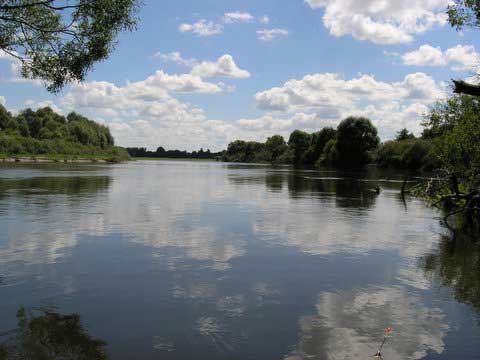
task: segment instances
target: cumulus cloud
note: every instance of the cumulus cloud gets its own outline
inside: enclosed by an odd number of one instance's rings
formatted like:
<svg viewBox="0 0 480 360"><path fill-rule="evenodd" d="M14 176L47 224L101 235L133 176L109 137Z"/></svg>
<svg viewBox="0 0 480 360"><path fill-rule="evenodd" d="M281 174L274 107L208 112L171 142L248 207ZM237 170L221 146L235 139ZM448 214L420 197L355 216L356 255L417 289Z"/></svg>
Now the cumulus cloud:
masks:
<svg viewBox="0 0 480 360"><path fill-rule="evenodd" d="M415 35L421 34L437 25L443 26L446 22L446 16L445 11L449 0L430 0L426 1L410 0L365 0L360 2L353 0L304 0L313 9L324 9L323 23L333 36L341 36L350 35L359 40L365 40L380 44L395 44L412 42Z"/></svg>
<svg viewBox="0 0 480 360"><path fill-rule="evenodd" d="M262 41L272 41L278 37L281 36L285 36L289 34L289 30L278 28L274 28L276 29L264 29L256 31L258 39Z"/></svg>
<svg viewBox="0 0 480 360"><path fill-rule="evenodd" d="M249 72L238 67L235 62L231 55L226 54L220 57L216 62L210 62L206 61L199 64L193 67L191 74L202 78L213 77L219 77L242 78L248 78L251 76Z"/></svg>
<svg viewBox="0 0 480 360"><path fill-rule="evenodd" d="M237 12L229 12L224 14L223 20L226 24L239 23L247 23L252 22L254 18L250 13L246 12L241 12L235 11Z"/></svg>
<svg viewBox="0 0 480 360"><path fill-rule="evenodd" d="M202 19L192 24L186 23L182 23L179 27L179 31L183 33L190 32L198 36L210 36L214 35L221 34L223 30L223 26L221 24L217 24L213 22Z"/></svg>
<svg viewBox="0 0 480 360"><path fill-rule="evenodd" d="M174 51L176 52L164 53L158 52L153 55L154 58L159 58L165 62L171 62L188 67L192 67L196 65L198 62L196 59L192 58L183 58L180 52Z"/></svg>
<svg viewBox="0 0 480 360"><path fill-rule="evenodd" d="M403 54L402 58L404 65L417 66L442 66L451 65L452 70L458 71L469 70L473 70L478 68L480 64L480 54L475 50L474 46L468 45L458 45L443 51L440 47L436 47L426 44L421 46L416 50Z"/></svg>
<svg viewBox="0 0 480 360"><path fill-rule="evenodd" d="M351 115L369 116L379 128L380 133L383 138L391 138L398 129L405 126L417 133L421 132L420 120L427 111L430 105L446 96L445 84L436 82L429 76L423 73L414 73L408 75L401 81L391 83L379 81L370 75L362 75L348 80L335 73L322 73L304 76L301 80L293 79L288 81L282 86L259 92L255 96L256 104L259 109L274 113L283 118L289 117L293 114L305 114L319 118L324 122L330 120L336 125L342 118Z"/></svg>
<svg viewBox="0 0 480 360"><path fill-rule="evenodd" d="M302 80L288 80L282 87L276 87L256 94L255 96L258 108L266 110L290 112L297 111L318 111L322 113L330 113L331 109L346 110L351 109L353 104L361 99L371 102L407 100L416 100L423 102L430 103L443 95L442 90L431 77L423 73L408 74L403 81L390 83L378 81L371 75L364 75L348 80L343 79L339 74L331 73L322 73L305 76Z"/></svg>
<svg viewBox="0 0 480 360"><path fill-rule="evenodd" d="M265 15L259 18L259 22L263 24L268 24L270 23L270 19L269 16Z"/></svg>
<svg viewBox="0 0 480 360"><path fill-rule="evenodd" d="M175 93L213 93L220 92L221 88L216 84L205 82L198 76L189 74L173 75L168 74L159 69L154 75L150 76L145 80L140 82L129 84L128 87L133 91L137 91L148 96L156 96L157 90L164 90Z"/></svg>

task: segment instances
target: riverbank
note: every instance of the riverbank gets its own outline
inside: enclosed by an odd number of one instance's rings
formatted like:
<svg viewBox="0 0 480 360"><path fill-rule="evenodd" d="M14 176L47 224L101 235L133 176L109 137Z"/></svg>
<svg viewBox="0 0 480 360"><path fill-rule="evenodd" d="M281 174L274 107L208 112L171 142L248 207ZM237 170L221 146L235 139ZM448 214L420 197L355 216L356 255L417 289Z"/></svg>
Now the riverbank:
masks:
<svg viewBox="0 0 480 360"><path fill-rule="evenodd" d="M131 159L135 161L143 160L154 161L197 161L210 162L214 162L218 160L214 159L210 159L192 158L178 158L158 157L132 157Z"/></svg>
<svg viewBox="0 0 480 360"><path fill-rule="evenodd" d="M114 157L94 156L86 156L78 157L67 155L48 155L44 156L32 155L4 155L0 154L0 163L117 163L129 160L127 159L122 159Z"/></svg>

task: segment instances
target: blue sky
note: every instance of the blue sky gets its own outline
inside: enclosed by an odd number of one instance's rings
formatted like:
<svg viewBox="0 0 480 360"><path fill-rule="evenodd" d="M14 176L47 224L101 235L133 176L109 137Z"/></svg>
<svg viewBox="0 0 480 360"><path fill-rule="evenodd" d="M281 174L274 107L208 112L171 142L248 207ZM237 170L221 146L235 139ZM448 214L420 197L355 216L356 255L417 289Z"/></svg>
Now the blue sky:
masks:
<svg viewBox="0 0 480 360"><path fill-rule="evenodd" d="M479 33L474 30L456 31L446 23L445 10L449 0L289 0L235 0L192 0L158 1L146 0L139 16L139 26L137 32L121 34L117 47L108 60L95 66L85 83L69 86L57 95L49 94L38 82L21 80L18 75L18 64L0 53L0 100L12 113L27 107L34 108L47 105L66 114L74 110L106 124L110 127L119 145L195 149L202 147L218 151L237 138L262 141L274 134L288 135L294 128L315 131L324 126L336 126L340 120L349 115L369 116L377 127L383 140L391 138L403 126L419 134L423 114L438 100L448 95L450 78L468 78L476 72L480 58Z"/></svg>

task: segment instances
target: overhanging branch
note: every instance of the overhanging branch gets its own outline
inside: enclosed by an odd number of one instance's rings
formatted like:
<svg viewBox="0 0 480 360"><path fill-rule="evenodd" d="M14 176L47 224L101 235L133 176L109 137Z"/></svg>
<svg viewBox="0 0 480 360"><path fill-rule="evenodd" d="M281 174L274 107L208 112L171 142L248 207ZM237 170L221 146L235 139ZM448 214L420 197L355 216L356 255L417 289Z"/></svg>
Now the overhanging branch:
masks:
<svg viewBox="0 0 480 360"><path fill-rule="evenodd" d="M463 94L475 96L480 96L480 85L478 85L470 84L462 80L452 80L454 84L454 92L458 94Z"/></svg>

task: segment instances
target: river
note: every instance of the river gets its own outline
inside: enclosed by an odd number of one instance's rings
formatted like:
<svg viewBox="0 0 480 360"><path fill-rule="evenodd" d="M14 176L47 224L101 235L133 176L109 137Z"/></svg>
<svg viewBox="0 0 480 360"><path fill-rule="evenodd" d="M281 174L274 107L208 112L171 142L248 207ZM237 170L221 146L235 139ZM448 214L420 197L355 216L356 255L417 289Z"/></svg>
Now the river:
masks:
<svg viewBox="0 0 480 360"><path fill-rule="evenodd" d="M372 169L363 173L303 170L282 167L186 161L138 161L112 165L100 164L0 164L0 334L19 327L16 315L19 309L41 314L77 314L84 336L103 340L109 359L237 359L241 360L370 359L378 349L387 326L393 329L382 350L384 359L478 359L480 355L480 248L461 237L454 238L441 223L441 214L418 199L399 196L403 175Z"/></svg>

